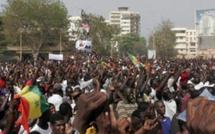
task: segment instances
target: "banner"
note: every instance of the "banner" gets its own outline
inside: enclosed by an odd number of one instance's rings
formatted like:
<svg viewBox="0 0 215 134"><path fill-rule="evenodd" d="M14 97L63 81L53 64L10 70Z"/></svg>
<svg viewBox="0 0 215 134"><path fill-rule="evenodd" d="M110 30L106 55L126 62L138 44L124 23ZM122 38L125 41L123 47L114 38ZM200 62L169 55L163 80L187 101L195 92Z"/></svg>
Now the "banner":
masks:
<svg viewBox="0 0 215 134"><path fill-rule="evenodd" d="M49 60L63 60L63 54L49 54Z"/></svg>
<svg viewBox="0 0 215 134"><path fill-rule="evenodd" d="M148 49L148 59L156 59L156 50L150 49L152 50Z"/></svg>
<svg viewBox="0 0 215 134"><path fill-rule="evenodd" d="M86 40L78 40L76 43L76 49L82 51L91 52L92 48L92 41Z"/></svg>
<svg viewBox="0 0 215 134"><path fill-rule="evenodd" d="M196 16L195 21L196 29L199 35L202 36L214 36L215 28L215 9L207 9L205 10L197 10L196 12Z"/></svg>

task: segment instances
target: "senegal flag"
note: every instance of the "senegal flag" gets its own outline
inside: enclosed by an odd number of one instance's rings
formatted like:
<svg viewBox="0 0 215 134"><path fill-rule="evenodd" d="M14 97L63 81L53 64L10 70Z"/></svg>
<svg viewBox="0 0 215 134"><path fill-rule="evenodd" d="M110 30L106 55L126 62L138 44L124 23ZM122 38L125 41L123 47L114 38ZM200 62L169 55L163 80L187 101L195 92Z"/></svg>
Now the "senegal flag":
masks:
<svg viewBox="0 0 215 134"><path fill-rule="evenodd" d="M139 65L144 66L144 64L143 64L133 55L129 53L128 52L128 56L132 62L135 66Z"/></svg>
<svg viewBox="0 0 215 134"><path fill-rule="evenodd" d="M19 98L20 99L20 103L18 107L18 111L20 112L20 116L16 123L18 124L16 125L23 125L24 129L29 132L28 120L35 119L41 116L43 112L45 112L48 108L48 104L45 98L41 92L40 91L38 87L39 86L32 86L27 84L22 90L21 92L17 94L15 98Z"/></svg>

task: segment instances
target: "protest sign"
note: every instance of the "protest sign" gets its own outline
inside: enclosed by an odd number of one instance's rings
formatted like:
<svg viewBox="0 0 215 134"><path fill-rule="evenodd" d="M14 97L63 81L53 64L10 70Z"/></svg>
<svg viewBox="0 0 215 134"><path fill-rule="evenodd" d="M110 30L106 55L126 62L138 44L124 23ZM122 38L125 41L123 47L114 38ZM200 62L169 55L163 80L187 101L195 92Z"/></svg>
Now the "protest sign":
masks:
<svg viewBox="0 0 215 134"><path fill-rule="evenodd" d="M49 54L49 60L63 60L63 54Z"/></svg>
<svg viewBox="0 0 215 134"><path fill-rule="evenodd" d="M92 41L86 40L78 40L76 43L76 49L82 51L91 52L92 48Z"/></svg>

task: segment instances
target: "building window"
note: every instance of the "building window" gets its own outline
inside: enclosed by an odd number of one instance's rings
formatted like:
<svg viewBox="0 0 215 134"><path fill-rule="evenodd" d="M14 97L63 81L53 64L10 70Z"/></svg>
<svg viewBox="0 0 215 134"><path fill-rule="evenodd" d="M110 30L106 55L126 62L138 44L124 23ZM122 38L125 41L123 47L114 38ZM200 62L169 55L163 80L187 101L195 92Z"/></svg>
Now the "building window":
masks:
<svg viewBox="0 0 215 134"><path fill-rule="evenodd" d="M190 49L190 52L196 52L196 50L194 49Z"/></svg>
<svg viewBox="0 0 215 134"><path fill-rule="evenodd" d="M195 46L196 44L193 42L190 43L191 46Z"/></svg>

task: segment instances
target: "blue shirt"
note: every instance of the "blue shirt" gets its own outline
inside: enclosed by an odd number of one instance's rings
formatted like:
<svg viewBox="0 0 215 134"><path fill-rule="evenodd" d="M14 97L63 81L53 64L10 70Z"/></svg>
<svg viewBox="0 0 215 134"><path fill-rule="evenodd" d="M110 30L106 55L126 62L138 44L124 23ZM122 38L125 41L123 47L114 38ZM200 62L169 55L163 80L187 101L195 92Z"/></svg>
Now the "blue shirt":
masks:
<svg viewBox="0 0 215 134"><path fill-rule="evenodd" d="M161 121L162 130L163 134L170 134L171 125L171 121L170 118L166 117Z"/></svg>

